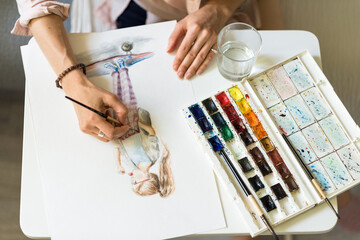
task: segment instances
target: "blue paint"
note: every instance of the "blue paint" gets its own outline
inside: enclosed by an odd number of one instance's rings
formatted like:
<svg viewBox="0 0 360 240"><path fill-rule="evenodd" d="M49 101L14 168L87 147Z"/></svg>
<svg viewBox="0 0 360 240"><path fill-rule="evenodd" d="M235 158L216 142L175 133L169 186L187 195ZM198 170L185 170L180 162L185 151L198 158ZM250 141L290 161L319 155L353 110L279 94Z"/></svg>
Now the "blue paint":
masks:
<svg viewBox="0 0 360 240"><path fill-rule="evenodd" d="M320 163L320 162L317 161L310 165L309 166L311 171L318 182L321 185L322 189L328 193L329 193L335 190L331 181L329 177L326 173L326 172Z"/></svg>
<svg viewBox="0 0 360 240"><path fill-rule="evenodd" d="M347 171L345 167L336 153L332 153L321 159L320 160L327 172L331 178L332 182L336 185L336 187L340 188L347 185L353 181L351 176L350 175Z"/></svg>
<svg viewBox="0 0 360 240"><path fill-rule="evenodd" d="M194 117L197 121L201 118L205 117L205 115L203 111L199 105L197 104L195 104L191 106L190 105L189 109L193 115Z"/></svg>
<svg viewBox="0 0 360 240"><path fill-rule="evenodd" d="M317 89L314 87L306 91L301 93L302 96L308 106L310 110L317 120L319 120L329 115L331 112L324 100L321 96Z"/></svg>
<svg viewBox="0 0 360 240"><path fill-rule="evenodd" d="M308 164L317 160L317 158L315 154L306 140L302 133L299 131L289 136L288 138L291 143L295 149L299 154L300 158L307 164Z"/></svg>
<svg viewBox="0 0 360 240"><path fill-rule="evenodd" d="M198 124L201 129L203 133L205 133L213 129L209 121L204 117L202 119L201 117L198 121Z"/></svg>
<svg viewBox="0 0 360 240"><path fill-rule="evenodd" d="M285 70L288 74L290 78L293 82L299 92L303 91L313 86L313 81L310 75L304 66L299 59L296 59L284 65L283 66Z"/></svg>
<svg viewBox="0 0 360 240"><path fill-rule="evenodd" d="M216 152L222 150L224 147L220 140L218 136L215 136L208 139L208 140L211 146L215 153Z"/></svg>
<svg viewBox="0 0 360 240"><path fill-rule="evenodd" d="M312 114L308 107L300 95L297 95L285 101L285 103L290 112L298 126L301 128L303 128L315 122L315 119Z"/></svg>

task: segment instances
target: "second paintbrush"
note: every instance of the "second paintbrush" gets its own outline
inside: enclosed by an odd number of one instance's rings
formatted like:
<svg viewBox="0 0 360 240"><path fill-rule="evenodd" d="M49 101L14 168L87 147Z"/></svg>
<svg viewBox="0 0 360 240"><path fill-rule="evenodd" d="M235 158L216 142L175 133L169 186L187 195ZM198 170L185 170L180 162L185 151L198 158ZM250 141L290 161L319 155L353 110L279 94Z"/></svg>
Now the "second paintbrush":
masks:
<svg viewBox="0 0 360 240"><path fill-rule="evenodd" d="M295 156L302 167L309 178L320 195L321 197L329 206L336 215L339 220L340 218L340 217L331 203L321 188L321 187L314 177L310 171L299 156L294 148L290 142L285 135L286 134L282 134L282 136L292 152Z"/></svg>

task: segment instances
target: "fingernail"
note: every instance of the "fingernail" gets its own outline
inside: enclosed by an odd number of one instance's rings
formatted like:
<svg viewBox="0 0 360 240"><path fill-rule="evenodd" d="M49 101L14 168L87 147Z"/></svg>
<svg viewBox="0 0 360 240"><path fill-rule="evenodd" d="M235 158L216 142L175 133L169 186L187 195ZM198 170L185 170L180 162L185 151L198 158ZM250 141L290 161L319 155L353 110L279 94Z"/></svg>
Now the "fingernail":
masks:
<svg viewBox="0 0 360 240"><path fill-rule="evenodd" d="M198 70L196 74L199 75L201 75L203 72L203 70Z"/></svg>
<svg viewBox="0 0 360 240"><path fill-rule="evenodd" d="M185 79L189 79L194 75L192 73L186 73L185 77L187 78Z"/></svg>
<svg viewBox="0 0 360 240"><path fill-rule="evenodd" d="M174 66L173 64L173 68L176 72L179 66L175 64Z"/></svg>
<svg viewBox="0 0 360 240"><path fill-rule="evenodd" d="M184 74L183 72L179 72L177 73L178 77L182 79Z"/></svg>

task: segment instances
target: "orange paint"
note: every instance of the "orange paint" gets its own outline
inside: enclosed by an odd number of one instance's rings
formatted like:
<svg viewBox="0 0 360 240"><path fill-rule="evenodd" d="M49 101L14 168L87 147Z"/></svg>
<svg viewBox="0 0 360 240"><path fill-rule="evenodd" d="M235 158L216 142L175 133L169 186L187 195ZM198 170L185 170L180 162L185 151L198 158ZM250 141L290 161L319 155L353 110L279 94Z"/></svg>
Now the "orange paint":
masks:
<svg viewBox="0 0 360 240"><path fill-rule="evenodd" d="M248 112L250 113L244 114L244 115L248 122L251 128L252 127L258 125L260 122L257 117L253 111Z"/></svg>
<svg viewBox="0 0 360 240"><path fill-rule="evenodd" d="M266 131L264 129L262 125L261 124L260 122L258 125L252 127L254 132L256 136L259 140L264 138L268 136Z"/></svg>

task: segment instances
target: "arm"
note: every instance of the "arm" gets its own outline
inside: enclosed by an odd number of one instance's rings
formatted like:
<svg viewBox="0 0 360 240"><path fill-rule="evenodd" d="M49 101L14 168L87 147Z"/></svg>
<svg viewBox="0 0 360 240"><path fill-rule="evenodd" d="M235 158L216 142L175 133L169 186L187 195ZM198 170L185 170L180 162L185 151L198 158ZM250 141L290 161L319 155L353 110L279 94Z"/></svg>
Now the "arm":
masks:
<svg viewBox="0 0 360 240"><path fill-rule="evenodd" d="M211 51L211 48L216 49L216 39L219 32L225 25L235 11L245 0L209 0L201 8L185 17L185 18L178 22L168 41L168 53L172 52L179 46L174 60L173 67L179 77L190 79L193 75L202 73L211 61L215 54Z"/></svg>
<svg viewBox="0 0 360 240"><path fill-rule="evenodd" d="M32 19L29 25L30 30L53 69L57 75L76 63L75 57L66 34L62 19L57 15L51 14L41 17ZM71 97L79 101L100 111L102 111L109 107L113 108L117 114L120 121L125 124L127 109L119 100L116 96L96 86L89 81L86 76L82 74L80 69L69 72L61 81L64 92ZM122 136L130 127L126 125L119 127L114 127L96 114L80 106L74 105L75 110L78 117L80 128L83 132L91 135L105 142ZM97 136L100 130L105 133L104 139Z"/></svg>

